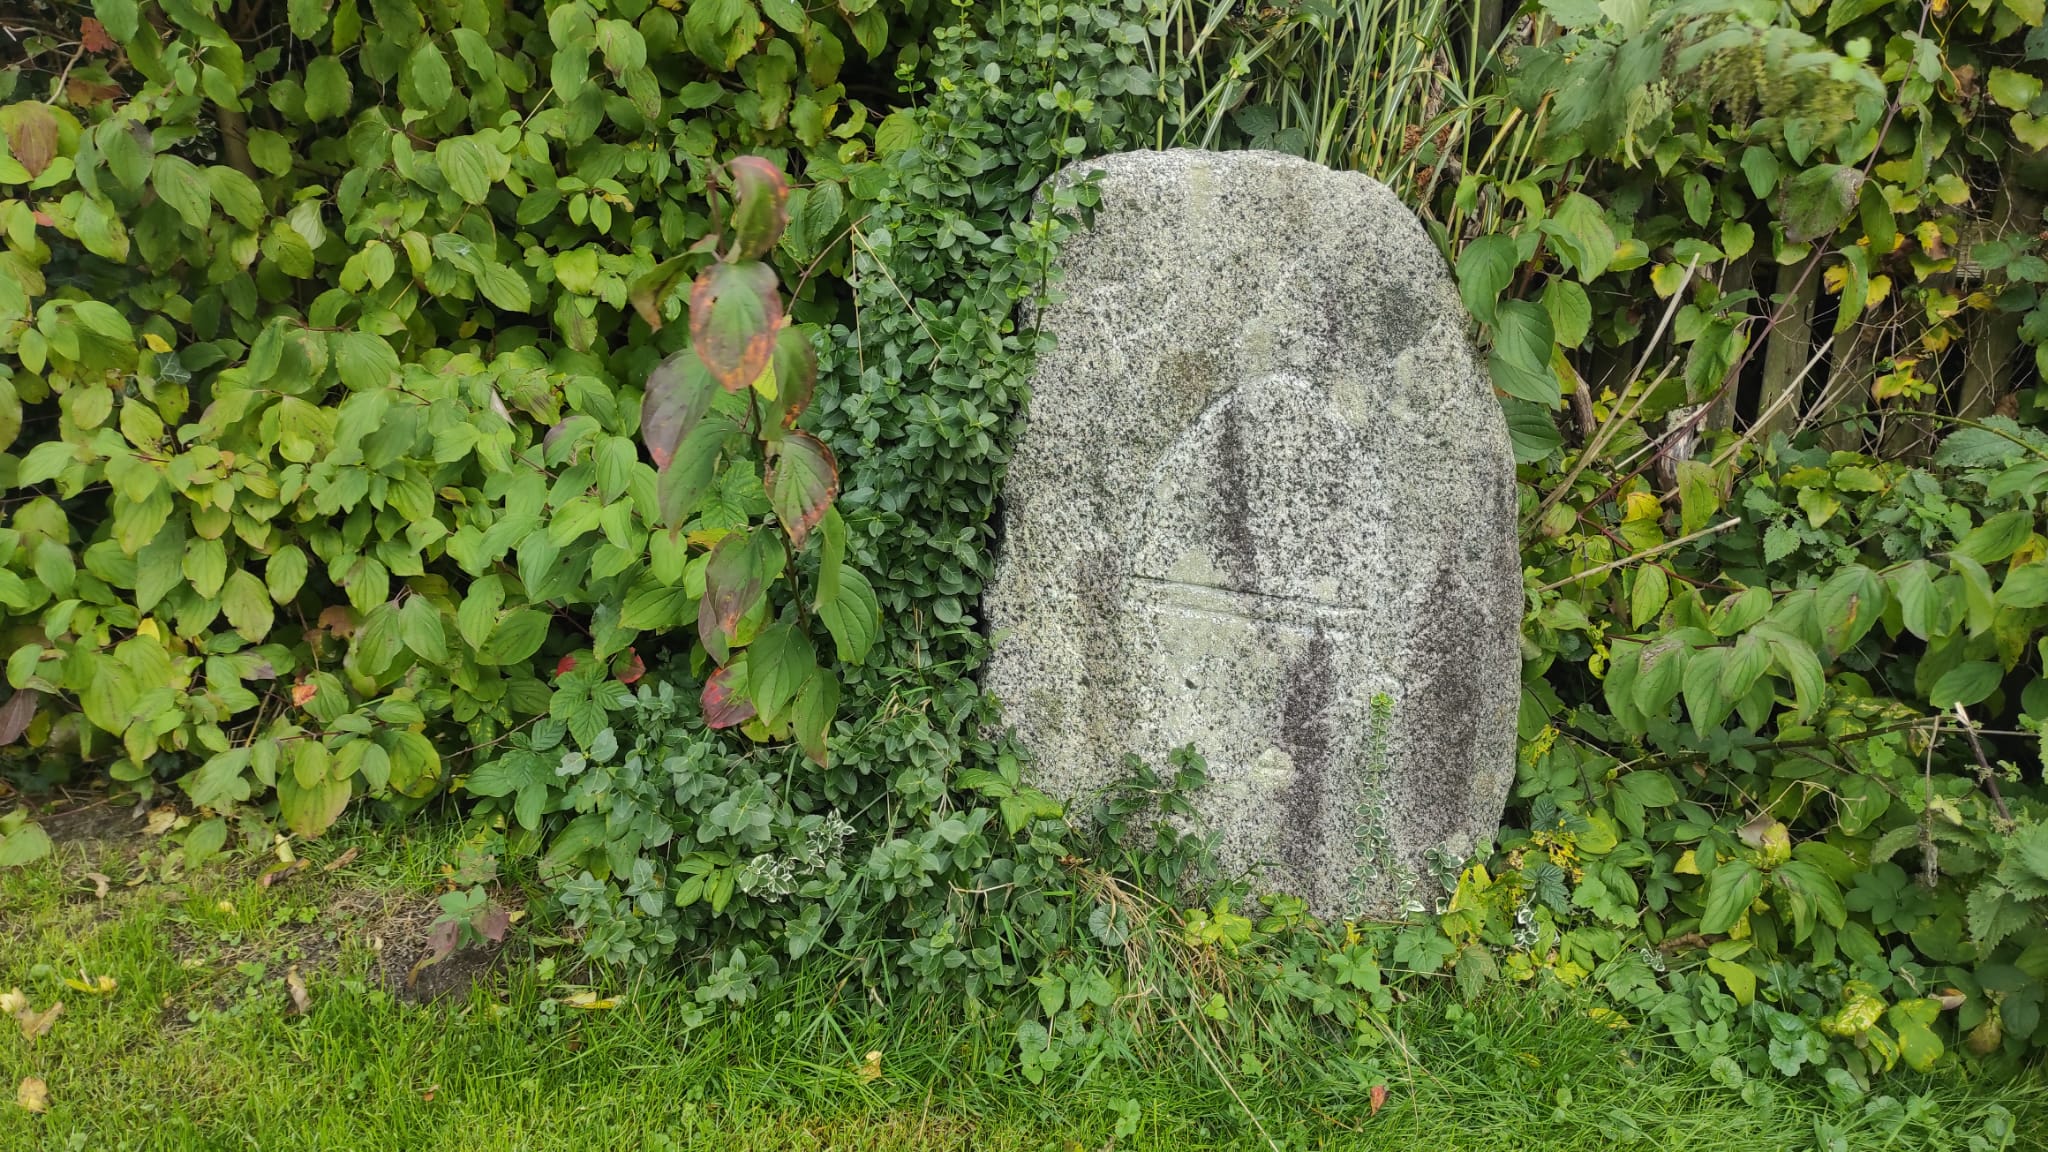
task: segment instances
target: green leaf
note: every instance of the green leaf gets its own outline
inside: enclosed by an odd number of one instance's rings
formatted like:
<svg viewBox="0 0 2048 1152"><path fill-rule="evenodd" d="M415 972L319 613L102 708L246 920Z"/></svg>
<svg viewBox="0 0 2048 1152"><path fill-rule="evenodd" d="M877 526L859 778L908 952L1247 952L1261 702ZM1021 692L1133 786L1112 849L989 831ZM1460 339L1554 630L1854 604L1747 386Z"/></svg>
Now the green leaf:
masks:
<svg viewBox="0 0 2048 1152"><path fill-rule="evenodd" d="M1997 663L1986 661L1967 661L1948 671L1937 680L1929 694L1929 701L1935 708L1945 710L1959 704L1967 707L1981 702L1997 690L2003 679L2002 669Z"/></svg>
<svg viewBox="0 0 2048 1152"><path fill-rule="evenodd" d="M1887 1010L1886 1019L1897 1035L1900 1057L1916 1072L1929 1072L1945 1051L1942 1042L1931 1028L1940 1013L1940 1001L1929 998L1899 1001Z"/></svg>
<svg viewBox="0 0 2048 1152"><path fill-rule="evenodd" d="M271 598L262 580L248 570L239 570L229 577L221 595L221 609L231 626L246 639L252 642L260 642L267 636L274 622L274 613Z"/></svg>
<svg viewBox="0 0 2048 1152"><path fill-rule="evenodd" d="M407 599L399 615L399 631L405 645L423 660L433 664L446 663L448 653L441 611L424 597L413 595Z"/></svg>
<svg viewBox="0 0 2048 1152"><path fill-rule="evenodd" d="M701 273L693 284L690 303L690 329L694 350L721 386L730 392L748 388L770 365L783 315L774 269L757 261L715 264Z"/></svg>
<svg viewBox="0 0 2048 1152"><path fill-rule="evenodd" d="M1665 636L1641 649L1631 701L1640 712L1649 717L1661 717L1678 694L1684 682L1684 670L1690 655L1690 649L1679 636Z"/></svg>
<svg viewBox="0 0 2048 1152"><path fill-rule="evenodd" d="M227 576L226 550L222 541L194 537L186 542L181 571L194 590L203 598L212 599L220 595Z"/></svg>
<svg viewBox="0 0 2048 1152"><path fill-rule="evenodd" d="M1745 148L1741 160L1741 167L1753 195L1759 199L1766 197L1775 189L1779 176L1779 164L1775 154L1766 147L1752 145Z"/></svg>
<svg viewBox="0 0 2048 1152"><path fill-rule="evenodd" d="M1551 322L1556 342L1565 347L1577 348L1583 344L1589 334L1592 320L1592 307L1585 291L1577 283L1559 278L1551 278L1547 284L1541 298L1542 305Z"/></svg>
<svg viewBox="0 0 2048 1152"><path fill-rule="evenodd" d="M547 634L551 614L534 608L523 608L515 611L498 621L489 636L479 648L476 657L479 663L495 665L515 665L529 660L539 649Z"/></svg>
<svg viewBox="0 0 2048 1152"><path fill-rule="evenodd" d="M1831 36L1842 28L1870 14L1891 6L1895 0L1830 0L1826 28L1827 34Z"/></svg>
<svg viewBox="0 0 2048 1152"><path fill-rule="evenodd" d="M2015 608L2033 608L2048 604L2048 563L2037 561L2012 569L1995 596L1999 604Z"/></svg>
<svg viewBox="0 0 2048 1152"><path fill-rule="evenodd" d="M709 410L718 386L705 365L692 351L687 349L672 354L657 365L647 378L642 404L641 435L658 469L667 470L684 440Z"/></svg>
<svg viewBox="0 0 2048 1152"><path fill-rule="evenodd" d="M1489 359L1489 370L1495 387L1513 397L1554 408L1560 404L1562 395L1558 380L1550 367L1555 345L1549 316L1538 303L1511 299L1500 304L1496 310L1493 351Z"/></svg>
<svg viewBox="0 0 2048 1152"><path fill-rule="evenodd" d="M1616 251L1616 240L1600 206L1582 193L1572 191L1538 227L1550 238L1551 246L1568 268L1575 271L1580 281L1589 283L1605 272Z"/></svg>
<svg viewBox="0 0 2048 1152"><path fill-rule="evenodd" d="M304 552L296 545L287 544L281 547L267 559L265 570L265 582L273 600L280 605L288 603L296 597L308 572L308 564Z"/></svg>
<svg viewBox="0 0 2048 1152"><path fill-rule="evenodd" d="M1668 599L1669 589L1668 579L1662 569L1650 564L1646 564L1636 570L1631 596L1631 622L1633 627L1638 629L1659 615Z"/></svg>
<svg viewBox="0 0 2048 1152"><path fill-rule="evenodd" d="M225 811L238 802L247 800L251 794L251 783L244 773L250 762L251 750L245 745L214 754L197 770L181 778L179 783L196 806Z"/></svg>
<svg viewBox="0 0 2048 1152"><path fill-rule="evenodd" d="M829 448L816 438L804 433L793 433L775 443L766 480L770 502L794 549L801 550L810 532L831 505L839 489L838 467Z"/></svg>
<svg viewBox="0 0 2048 1152"><path fill-rule="evenodd" d="M252 179L234 168L217 165L206 170L212 199L220 205L225 213L246 227L253 229L260 225L266 213L265 202L261 192Z"/></svg>
<svg viewBox="0 0 2048 1152"><path fill-rule="evenodd" d="M304 786L289 773L279 777L277 784L279 815L293 832L308 838L316 837L328 829L346 808L351 795L351 786L347 780L321 779L311 787Z"/></svg>
<svg viewBox="0 0 2048 1152"><path fill-rule="evenodd" d="M787 619L764 629L748 648L749 694L760 720L771 725L778 722L803 686L817 669L815 652L809 639Z"/></svg>
<svg viewBox="0 0 2048 1152"><path fill-rule="evenodd" d="M662 522L673 530L679 529L690 520L714 478L715 466L724 445L741 428L723 414L713 414L692 427L677 448L675 457L660 474L657 487L657 505Z"/></svg>
<svg viewBox="0 0 2048 1152"><path fill-rule="evenodd" d="M1721 978L1738 1005L1746 1006L1754 1001L1757 981L1755 973L1745 966L1735 961L1710 958L1705 962L1708 969Z"/></svg>
<svg viewBox="0 0 2048 1152"><path fill-rule="evenodd" d="M768 531L744 529L721 538L712 551L705 569L705 591L699 603L698 633L701 641L717 662L725 663L742 619L764 598L764 588L780 573L784 559L782 546Z"/></svg>
<svg viewBox="0 0 2048 1152"><path fill-rule="evenodd" d="M531 290L523 277L510 267L490 261L481 262L473 276L478 289L489 302L500 309L513 312L528 312L532 304Z"/></svg>
<svg viewBox="0 0 2048 1152"><path fill-rule="evenodd" d="M353 103L352 81L345 67L335 57L323 55L315 58L307 65L304 87L305 91L304 111L308 118L317 122L346 115Z"/></svg>
<svg viewBox="0 0 2048 1152"><path fill-rule="evenodd" d="M139 6L136 0L93 0L93 10L109 37L118 43L125 43L134 37L140 26Z"/></svg>
<svg viewBox="0 0 2048 1152"><path fill-rule="evenodd" d="M289 24L294 37L303 41L315 40L328 26L329 0L288 0L287 8Z"/></svg>
<svg viewBox="0 0 2048 1152"><path fill-rule="evenodd" d="M1765 876L1745 860L1731 860L1718 865L1708 878L1708 891L1699 926L1700 932L1708 934L1723 934L1733 928L1764 888Z"/></svg>
<svg viewBox="0 0 2048 1152"><path fill-rule="evenodd" d="M1804 169L1787 182L1781 216L1787 241L1798 243L1809 242L1832 234L1844 224L1856 208L1864 176L1860 170L1845 165L1821 164Z"/></svg>
<svg viewBox="0 0 2048 1152"><path fill-rule="evenodd" d="M2016 111L2026 111L2042 92L2042 81L2032 75L2007 68L1993 67L1989 72L1987 90L1993 101L2002 107Z"/></svg>
<svg viewBox="0 0 2048 1152"><path fill-rule="evenodd" d="M205 174L195 165L181 157L167 153L158 157L152 169L152 186L160 199L174 209L187 224L203 232L211 215L212 191Z"/></svg>
<svg viewBox="0 0 2048 1152"><path fill-rule="evenodd" d="M447 103L453 94L452 75L447 61L432 38L423 38L411 57L409 64L409 72L413 87L420 101L419 107L428 112L439 112Z"/></svg>
<svg viewBox="0 0 2048 1152"><path fill-rule="evenodd" d="M494 182L494 164L484 145L475 136L459 136L441 140L434 149L435 162L451 189L466 202L475 205L483 204Z"/></svg>
<svg viewBox="0 0 2048 1152"><path fill-rule="evenodd" d="M53 849L53 844L45 830L35 823L24 823L0 836L0 868L19 867L49 855Z"/></svg>
<svg viewBox="0 0 2048 1152"><path fill-rule="evenodd" d="M2033 531L2034 513L2023 509L2015 509L1993 516L1968 534L1951 553L1986 565L2006 559L2027 542Z"/></svg>
<svg viewBox="0 0 2048 1152"><path fill-rule="evenodd" d="M1837 657L1856 645L1882 617L1887 601L1884 585L1870 569L1859 564L1844 566L1820 589L1814 603L1816 617L1830 657Z"/></svg>
<svg viewBox="0 0 2048 1152"><path fill-rule="evenodd" d="M856 569L848 566L843 568L832 598L815 605L818 616L834 637L839 661L851 664L862 663L879 635L881 620L879 603L866 577Z"/></svg>
<svg viewBox="0 0 2048 1152"><path fill-rule="evenodd" d="M1709 731L1715 729L1734 707L1737 699L1723 691L1724 672L1731 657L1731 649L1717 646L1693 651L1687 658L1682 684L1687 712L1695 731L1703 740Z"/></svg>
<svg viewBox="0 0 2048 1152"><path fill-rule="evenodd" d="M1470 241L1458 258L1456 272L1461 300L1474 318L1489 324L1494 322L1498 297L1508 285L1517 266L1515 242L1512 237L1501 234L1487 234Z"/></svg>
<svg viewBox="0 0 2048 1152"><path fill-rule="evenodd" d="M839 703L841 690L839 680L828 671L821 668L813 671L798 693L793 708L791 720L793 732L809 759L821 767L829 767L827 744Z"/></svg>

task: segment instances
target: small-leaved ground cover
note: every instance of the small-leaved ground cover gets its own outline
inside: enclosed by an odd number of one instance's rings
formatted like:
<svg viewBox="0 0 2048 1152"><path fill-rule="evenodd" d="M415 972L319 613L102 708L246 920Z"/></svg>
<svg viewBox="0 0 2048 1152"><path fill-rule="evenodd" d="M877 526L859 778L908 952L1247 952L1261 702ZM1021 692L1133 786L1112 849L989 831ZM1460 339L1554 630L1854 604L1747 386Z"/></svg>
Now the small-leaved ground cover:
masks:
<svg viewBox="0 0 2048 1152"><path fill-rule="evenodd" d="M486 878L452 826L418 822L390 835L361 824L310 847L304 864L242 854L190 869L124 812L104 808L57 828L57 852L29 867L0 873L0 995L19 990L0 1048L8 1089L31 1077L48 1088L47 1112L0 1102L0 1149L687 1149L1394 1148L1980 1149L2036 1147L2048 1120L2038 1079L1979 1083L1954 1066L1935 1076L1896 1075L1857 1100L1827 1095L1810 1083L1721 1084L1648 1028L1610 1029L1586 1004L1503 989L1463 1006L1448 987L1394 1005L1387 1042L1363 1051L1323 1039L1297 1015L1267 1013L1254 994L1212 1009L1230 1017L1220 1028L1166 1013L1124 1051L1061 1064L1035 1085L1018 1076L1013 1033L959 1000L904 996L878 1001L857 984L805 973L735 1011L704 1014L690 984L649 974L633 984L586 984L572 948L551 948L547 926L516 915L505 945L469 947L415 974L447 892L480 887L497 907L524 907L522 877Z"/></svg>

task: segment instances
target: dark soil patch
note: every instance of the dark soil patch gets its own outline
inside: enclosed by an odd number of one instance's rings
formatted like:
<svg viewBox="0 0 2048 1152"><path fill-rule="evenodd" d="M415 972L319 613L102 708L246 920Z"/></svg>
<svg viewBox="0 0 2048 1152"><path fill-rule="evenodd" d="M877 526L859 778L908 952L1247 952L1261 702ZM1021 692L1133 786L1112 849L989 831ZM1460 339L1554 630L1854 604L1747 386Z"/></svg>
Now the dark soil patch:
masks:
<svg viewBox="0 0 2048 1152"><path fill-rule="evenodd" d="M58 847L76 846L84 849L88 859L97 856L111 846L139 845L139 834L145 826L146 814L125 800L118 801L97 793L63 793L48 802L47 809L39 805L34 818Z"/></svg>

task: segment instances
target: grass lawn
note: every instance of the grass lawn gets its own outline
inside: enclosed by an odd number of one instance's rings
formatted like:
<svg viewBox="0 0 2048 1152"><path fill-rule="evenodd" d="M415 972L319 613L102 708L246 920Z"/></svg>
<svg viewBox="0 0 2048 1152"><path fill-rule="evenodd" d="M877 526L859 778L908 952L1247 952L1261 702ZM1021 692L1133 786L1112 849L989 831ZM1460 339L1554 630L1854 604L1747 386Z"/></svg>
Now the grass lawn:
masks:
<svg viewBox="0 0 2048 1152"><path fill-rule="evenodd" d="M2048 1148L2043 1082L1975 1083L1963 1072L1891 1078L1860 1099L1837 1098L1816 1085L1754 1081L1733 1090L1662 1048L1646 1027L1614 1032L1575 1008L1504 990L1470 1010L1429 997L1396 1008L1397 1042L1361 1051L1268 1023L1255 1041L1219 1049L1165 1024L1125 1056L1065 1063L1035 1086L1020 1076L1010 1036L971 1021L959 1002L917 996L878 1006L858 987L803 972L770 998L702 1019L687 985L671 980L579 987L573 951L538 949L522 923L496 952L464 952L405 981L424 947L457 845L451 832L416 826L397 836L359 825L304 849L306 864L262 883L275 858L230 857L185 874L126 813L103 808L57 823L58 852L29 868L0 872L0 992L18 988L37 1012L61 998L64 1011L32 1042L10 1024L0 1031L0 1150L35 1149L623 1149L1011 1149L1198 1148L1839 1150ZM11 1099L29 1076L47 1084L47 1112L33 1114ZM1369 1103L1375 1084L1389 1089L1377 1115Z"/></svg>

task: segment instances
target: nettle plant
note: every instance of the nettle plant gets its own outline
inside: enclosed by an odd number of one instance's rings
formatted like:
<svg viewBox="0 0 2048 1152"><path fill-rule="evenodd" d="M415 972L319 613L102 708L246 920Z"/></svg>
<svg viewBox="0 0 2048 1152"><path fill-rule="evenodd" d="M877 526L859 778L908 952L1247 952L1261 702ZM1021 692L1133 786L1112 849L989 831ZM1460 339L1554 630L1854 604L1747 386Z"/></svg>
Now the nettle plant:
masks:
<svg viewBox="0 0 2048 1152"><path fill-rule="evenodd" d="M761 463L769 515L691 532L687 540L708 550L687 563L680 583L651 586L645 594L682 603L695 597L701 655L717 667L706 677L701 699L705 721L714 729L737 727L756 741L793 737L820 767L827 763L826 740L840 699L840 679L819 660L808 626L813 616L831 632L839 660L860 663L880 631L880 608L866 577L845 562L846 530L833 504L840 487L837 463L826 444L794 426L811 402L818 370L812 328L788 323L775 269L761 259L775 248L787 225L788 182L771 160L747 155L711 176L713 227L687 254L662 263L634 288L633 301L652 328L662 326L662 307L691 263L708 259L691 284L688 299L690 346L664 359L646 379L640 434L658 467L657 506L672 542L694 518L702 499L724 475ZM808 603L798 592L798 562L814 539L815 566Z"/></svg>

